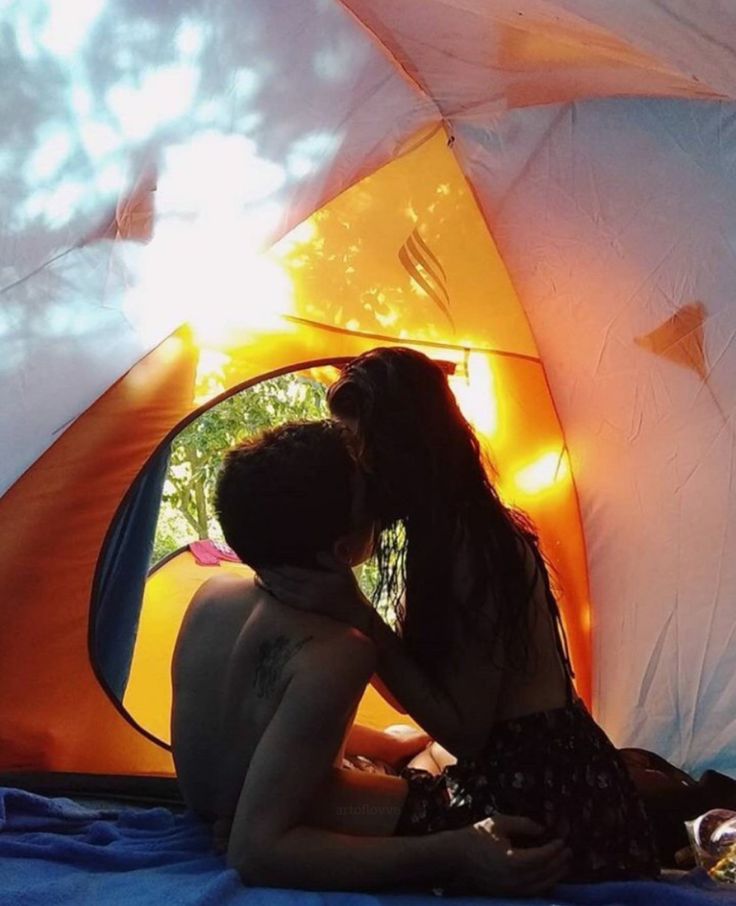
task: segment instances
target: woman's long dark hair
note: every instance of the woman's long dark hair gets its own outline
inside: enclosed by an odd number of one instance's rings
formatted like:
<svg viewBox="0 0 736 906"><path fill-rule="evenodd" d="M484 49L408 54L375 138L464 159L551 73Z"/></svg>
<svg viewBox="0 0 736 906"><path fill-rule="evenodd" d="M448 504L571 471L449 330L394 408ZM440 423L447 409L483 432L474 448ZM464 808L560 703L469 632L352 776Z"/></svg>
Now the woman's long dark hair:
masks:
<svg viewBox="0 0 736 906"><path fill-rule="evenodd" d="M492 484L478 438L459 408L442 368L419 352L400 347L375 349L350 362L327 394L332 414L353 424L369 479L375 512L383 530L378 549L379 584L377 594L391 597L407 649L431 674L447 654L451 637L448 627L459 618L468 632L482 632L491 645L496 639L502 643L506 663L523 668L529 655L529 603L532 591L519 541L523 536L536 549L536 536L527 517L504 506ZM458 557L462 551L465 592L457 595ZM403 522L405 540L392 528ZM405 588L405 604L399 601Z"/></svg>

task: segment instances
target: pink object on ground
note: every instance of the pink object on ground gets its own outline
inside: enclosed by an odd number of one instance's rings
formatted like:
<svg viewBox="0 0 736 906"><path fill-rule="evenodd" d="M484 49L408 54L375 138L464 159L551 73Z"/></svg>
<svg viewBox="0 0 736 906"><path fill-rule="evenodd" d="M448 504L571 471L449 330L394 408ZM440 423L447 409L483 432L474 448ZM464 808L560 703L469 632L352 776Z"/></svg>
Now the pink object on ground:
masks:
<svg viewBox="0 0 736 906"><path fill-rule="evenodd" d="M209 566L218 566L221 561L234 562L241 562L236 553L223 542L217 542L209 539L193 541L188 546L198 565Z"/></svg>

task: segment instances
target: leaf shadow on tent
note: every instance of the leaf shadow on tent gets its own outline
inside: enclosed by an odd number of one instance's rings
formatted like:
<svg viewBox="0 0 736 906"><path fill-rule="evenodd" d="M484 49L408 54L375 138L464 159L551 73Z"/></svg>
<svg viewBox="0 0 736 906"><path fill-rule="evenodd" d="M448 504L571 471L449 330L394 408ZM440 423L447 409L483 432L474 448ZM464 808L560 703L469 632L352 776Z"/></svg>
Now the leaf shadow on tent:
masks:
<svg viewBox="0 0 736 906"><path fill-rule="evenodd" d="M337 191L365 166L371 143L357 141L387 102L376 50L354 27L337 5L305 0L297 10L284 0L251 5L244 20L237 0L206 7L190 0L175 4L146 4L136 0L101 1L85 16L58 15L50 4L16 4L0 52L4 68L10 73L0 104L7 128L0 163L4 238L0 245L0 287L10 290L66 255L76 260L66 263L58 279L73 283L87 260L78 248L102 237L114 219L115 204L133 172L162 164L165 150L203 134L237 137L253 146L253 156L279 170L279 179L262 200L273 207L270 229L279 236L314 208L315 193ZM3 298L3 316L32 342L54 333L44 304L53 291L42 278ZM76 331L89 322L94 330L100 296L99 286L74 288ZM214 162L191 175L190 184L232 176ZM338 175L330 165L341 148L349 160ZM422 122L425 114L412 109L404 126ZM316 97L324 101L324 116L315 119ZM374 150L380 160L387 151L380 143ZM279 76L288 61L288 78Z"/></svg>
<svg viewBox="0 0 736 906"><path fill-rule="evenodd" d="M396 333L400 327L407 333L407 323L417 321L435 339L446 339L447 328L454 332L451 297L446 267L437 249L442 246L442 236L460 220L467 199L445 185L437 186L429 200L416 197L410 200L398 191L392 198L380 183L380 176L367 178L344 195L340 204L328 205L310 218L311 233L301 241L296 241L282 259L295 285L306 316L325 323L366 333ZM431 210L423 210L427 202Z"/></svg>

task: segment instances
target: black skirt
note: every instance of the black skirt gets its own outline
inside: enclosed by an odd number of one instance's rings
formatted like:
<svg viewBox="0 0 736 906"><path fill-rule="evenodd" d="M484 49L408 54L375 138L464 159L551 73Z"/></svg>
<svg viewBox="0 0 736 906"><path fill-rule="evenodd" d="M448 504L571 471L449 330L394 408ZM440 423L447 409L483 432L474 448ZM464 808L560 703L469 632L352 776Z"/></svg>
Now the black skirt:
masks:
<svg viewBox="0 0 736 906"><path fill-rule="evenodd" d="M529 838L525 845L538 845L551 838L562 838L573 853L567 883L657 877L659 866L653 833L640 798L616 749L578 699L564 707L497 723L481 756L460 761L436 776L425 771L408 768L401 773L410 786L396 834L424 834L466 826L496 813L529 817L548 831L541 839Z"/></svg>

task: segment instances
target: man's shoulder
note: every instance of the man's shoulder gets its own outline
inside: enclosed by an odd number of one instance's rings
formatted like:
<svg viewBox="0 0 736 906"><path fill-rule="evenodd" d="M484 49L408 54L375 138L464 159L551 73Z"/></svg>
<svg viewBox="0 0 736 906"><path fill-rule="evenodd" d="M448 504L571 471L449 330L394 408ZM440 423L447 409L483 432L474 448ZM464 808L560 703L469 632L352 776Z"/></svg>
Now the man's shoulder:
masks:
<svg viewBox="0 0 736 906"><path fill-rule="evenodd" d="M251 576L240 576L225 572L205 581L199 588L191 600L206 603L224 601L240 601L250 599L258 595L260 590Z"/></svg>
<svg viewBox="0 0 736 906"><path fill-rule="evenodd" d="M209 579L198 588L188 604L179 629L176 648L178 662L182 656L190 657L193 652L201 652L203 645L213 652L217 650L221 655L223 649L233 645L242 628L252 614L261 593L251 578L224 574Z"/></svg>
<svg viewBox="0 0 736 906"><path fill-rule="evenodd" d="M347 675L356 672L373 674L376 666L376 656L374 644L357 630L345 624L329 621L308 637L311 643L301 654L300 662L317 682L322 682L325 675L333 678L337 675Z"/></svg>
<svg viewBox="0 0 736 906"><path fill-rule="evenodd" d="M242 577L229 574L223 574L209 579L200 586L192 597L186 611L183 628L192 626L202 620L209 619L218 614L223 615L237 611L244 614L253 608L262 593L251 577Z"/></svg>

